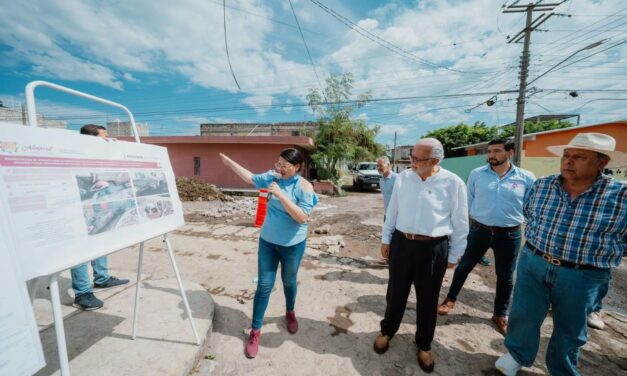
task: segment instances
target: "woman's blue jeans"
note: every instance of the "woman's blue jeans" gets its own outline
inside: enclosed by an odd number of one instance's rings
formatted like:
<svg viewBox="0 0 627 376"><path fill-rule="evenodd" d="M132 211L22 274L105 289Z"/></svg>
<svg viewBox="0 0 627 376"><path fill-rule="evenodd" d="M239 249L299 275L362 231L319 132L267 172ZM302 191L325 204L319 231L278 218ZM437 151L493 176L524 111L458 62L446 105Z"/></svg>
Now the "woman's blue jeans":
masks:
<svg viewBox="0 0 627 376"><path fill-rule="evenodd" d="M254 297L252 329L260 329L263 323L263 318L269 302L270 295L274 285L279 262L281 266L281 278L283 286L286 303L286 311L293 311L297 292L297 274L306 246L306 240L292 246L281 246L266 241L260 238L258 252L258 278L257 289Z"/></svg>
<svg viewBox="0 0 627 376"><path fill-rule="evenodd" d="M534 253L525 245L522 250L519 260L505 345L514 359L521 365L528 367L534 362L540 344L540 329L549 309L552 305L553 329L546 352L546 365L551 375L557 376L566 375L579 375L576 369L580 347L587 343L587 316L592 310L602 289L609 283L610 269L601 269L585 270L553 265Z"/></svg>

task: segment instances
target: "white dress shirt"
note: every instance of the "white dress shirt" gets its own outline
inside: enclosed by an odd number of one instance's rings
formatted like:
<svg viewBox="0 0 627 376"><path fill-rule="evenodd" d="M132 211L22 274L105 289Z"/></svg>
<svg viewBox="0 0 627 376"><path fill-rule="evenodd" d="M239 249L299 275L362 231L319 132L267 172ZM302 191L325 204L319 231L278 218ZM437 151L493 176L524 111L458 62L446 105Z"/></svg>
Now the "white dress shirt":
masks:
<svg viewBox="0 0 627 376"><path fill-rule="evenodd" d="M386 214L386 218L382 232L382 244L390 244L395 229L405 233L423 235L433 237L449 236L449 251L448 262L456 264L465 251L469 229L468 216L467 191L464 183L458 176L441 167L439 171L424 181L412 170L408 169L398 174L390 202Z"/></svg>

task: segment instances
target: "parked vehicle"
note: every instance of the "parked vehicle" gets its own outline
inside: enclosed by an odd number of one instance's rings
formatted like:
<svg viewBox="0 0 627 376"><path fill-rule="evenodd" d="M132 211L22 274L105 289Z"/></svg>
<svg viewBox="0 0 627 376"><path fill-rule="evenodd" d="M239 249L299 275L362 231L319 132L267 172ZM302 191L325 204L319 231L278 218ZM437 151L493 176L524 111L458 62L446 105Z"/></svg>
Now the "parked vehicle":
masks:
<svg viewBox="0 0 627 376"><path fill-rule="evenodd" d="M358 162L353 171L353 187L358 190L365 189L379 189L379 184L380 175L377 169L376 162Z"/></svg>

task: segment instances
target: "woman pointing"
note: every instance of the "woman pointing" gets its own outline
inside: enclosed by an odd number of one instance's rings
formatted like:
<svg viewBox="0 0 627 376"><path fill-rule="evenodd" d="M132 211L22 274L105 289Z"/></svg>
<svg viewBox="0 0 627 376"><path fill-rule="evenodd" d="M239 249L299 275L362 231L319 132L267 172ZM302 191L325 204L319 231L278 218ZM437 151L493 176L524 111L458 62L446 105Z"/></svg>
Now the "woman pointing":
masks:
<svg viewBox="0 0 627 376"><path fill-rule="evenodd" d="M223 163L229 167L246 182L260 188L267 188L269 193L266 217L260 233L258 252L258 282L253 304L252 328L245 349L246 357L253 358L257 355L261 326L275 280L279 262L281 266L281 275L286 303L286 313L285 317L288 331L293 334L297 332L298 326L294 310L297 288L297 273L305 250L308 227L307 222L312 211L318 200L311 184L299 175L304 163L304 156L296 149L290 148L282 151L275 166L275 170L255 175L220 152Z"/></svg>

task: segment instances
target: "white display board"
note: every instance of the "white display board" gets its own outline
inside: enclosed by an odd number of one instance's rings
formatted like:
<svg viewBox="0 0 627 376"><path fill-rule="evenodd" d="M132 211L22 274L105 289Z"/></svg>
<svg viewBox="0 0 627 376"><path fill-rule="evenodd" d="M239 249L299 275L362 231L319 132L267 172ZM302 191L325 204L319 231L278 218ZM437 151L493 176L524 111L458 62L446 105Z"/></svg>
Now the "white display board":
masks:
<svg viewBox="0 0 627 376"><path fill-rule="evenodd" d="M45 361L34 315L24 280L19 265L10 248L14 244L4 208L0 206L0 287L0 337L0 375L30 376L45 366Z"/></svg>
<svg viewBox="0 0 627 376"><path fill-rule="evenodd" d="M48 275L172 231L184 224L183 211L176 187L175 179L166 149L158 146L119 141L107 141L99 137L82 135L75 131L27 127L15 124L0 123L0 205L7 208L8 219L15 242L12 251L16 254L25 279Z"/></svg>

